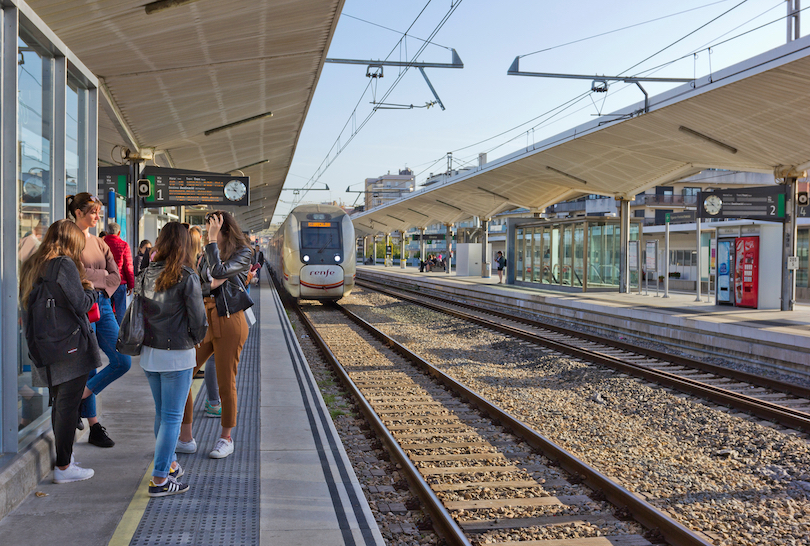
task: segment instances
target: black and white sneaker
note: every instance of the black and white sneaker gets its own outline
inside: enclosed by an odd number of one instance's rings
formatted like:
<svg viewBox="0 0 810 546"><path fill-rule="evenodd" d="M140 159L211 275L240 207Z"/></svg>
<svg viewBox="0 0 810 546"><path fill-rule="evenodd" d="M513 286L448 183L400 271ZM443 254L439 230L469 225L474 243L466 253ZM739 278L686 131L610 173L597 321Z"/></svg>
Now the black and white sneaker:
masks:
<svg viewBox="0 0 810 546"><path fill-rule="evenodd" d="M150 480L148 491L148 497L161 497L184 493L189 489L189 485L178 482L175 478L168 476L166 481L160 485L155 485L153 480Z"/></svg>
<svg viewBox="0 0 810 546"><path fill-rule="evenodd" d="M175 468L170 468L169 472L169 476L175 479L176 480L183 476L184 475L184 471L179 462Z"/></svg>

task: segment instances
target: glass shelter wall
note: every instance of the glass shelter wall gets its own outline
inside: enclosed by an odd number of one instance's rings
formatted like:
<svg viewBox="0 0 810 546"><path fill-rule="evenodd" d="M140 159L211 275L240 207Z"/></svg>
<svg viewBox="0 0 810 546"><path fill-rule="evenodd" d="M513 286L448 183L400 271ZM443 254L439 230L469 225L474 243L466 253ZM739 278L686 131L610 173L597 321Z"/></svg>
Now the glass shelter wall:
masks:
<svg viewBox="0 0 810 546"><path fill-rule="evenodd" d="M31 378L31 366L22 325L22 313L18 298L20 267L37 249L44 234L50 225L65 214L65 196L87 188L94 192L96 186L95 161L97 154L97 80L24 3L15 6L10 3L2 7L6 30L13 29L16 21L19 33L6 36L0 43L4 86L2 90L2 114L3 140L0 146L3 197L0 216L4 228L1 237L2 269L0 327L0 350L3 355L0 379L0 444L3 453L14 453L51 427L47 389L34 387Z"/></svg>
<svg viewBox="0 0 810 546"><path fill-rule="evenodd" d="M529 220L524 224L518 224L515 229L515 281L587 290L592 289L619 289L620 283L621 244L619 218L594 218L545 221ZM632 222L630 232L630 240L639 240L640 223Z"/></svg>

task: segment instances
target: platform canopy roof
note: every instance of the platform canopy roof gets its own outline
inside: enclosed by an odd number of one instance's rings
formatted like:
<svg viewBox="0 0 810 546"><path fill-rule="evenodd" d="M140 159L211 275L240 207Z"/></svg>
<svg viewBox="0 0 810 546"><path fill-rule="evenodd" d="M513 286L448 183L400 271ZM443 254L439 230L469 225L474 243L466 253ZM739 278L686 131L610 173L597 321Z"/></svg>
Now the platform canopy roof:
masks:
<svg viewBox="0 0 810 546"><path fill-rule="evenodd" d="M785 167L800 171L810 168L810 37L805 37L703 78L650 98L649 113L643 113L643 101L618 112L627 116L606 116L555 136L537 144L374 209L351 216L359 234L383 233L440 223L455 223L476 216L484 219L518 206L540 211L555 203L591 193L628 199L649 188L683 178L708 168L784 174Z"/></svg>
<svg viewBox="0 0 810 546"><path fill-rule="evenodd" d="M226 172L253 164L243 171L251 178L251 206L233 209L243 229L260 230L268 227L291 162L344 2L340 0L303 0L222 2L218 0L127 0L78 2L74 0L26 0L29 6L100 80L99 107L99 159L109 161L122 159L117 145L130 149L155 148L157 165L201 171ZM206 131L272 111L272 116L206 135Z"/></svg>

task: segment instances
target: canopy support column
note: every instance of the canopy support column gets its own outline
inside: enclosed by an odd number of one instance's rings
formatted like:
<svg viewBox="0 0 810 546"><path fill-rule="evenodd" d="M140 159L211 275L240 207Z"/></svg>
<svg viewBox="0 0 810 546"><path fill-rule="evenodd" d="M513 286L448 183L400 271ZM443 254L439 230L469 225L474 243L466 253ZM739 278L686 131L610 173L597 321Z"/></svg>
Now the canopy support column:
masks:
<svg viewBox="0 0 810 546"><path fill-rule="evenodd" d="M481 239L482 247L481 254L482 252L481 262L482 270L481 274L482 278L491 278L491 263L489 260L490 257L488 253L488 237L489 217L481 220Z"/></svg>
<svg viewBox="0 0 810 546"><path fill-rule="evenodd" d="M405 247L405 232L400 230L400 268L404 270L406 266Z"/></svg>
<svg viewBox="0 0 810 546"><path fill-rule="evenodd" d="M445 258L446 262L445 269L445 273L449 275L451 271L451 267L452 239L452 228L453 224L445 224L446 228L446 256Z"/></svg>
<svg viewBox="0 0 810 546"><path fill-rule="evenodd" d="M622 198L620 201L620 259L620 293L630 293L629 257L628 256L629 248L630 226L630 201Z"/></svg>
<svg viewBox="0 0 810 546"><path fill-rule="evenodd" d="M782 270L781 291L781 311L794 311L795 279L794 270L788 268L788 257L796 257L797 251L797 177L785 178L786 191L785 210L788 216L783 226Z"/></svg>

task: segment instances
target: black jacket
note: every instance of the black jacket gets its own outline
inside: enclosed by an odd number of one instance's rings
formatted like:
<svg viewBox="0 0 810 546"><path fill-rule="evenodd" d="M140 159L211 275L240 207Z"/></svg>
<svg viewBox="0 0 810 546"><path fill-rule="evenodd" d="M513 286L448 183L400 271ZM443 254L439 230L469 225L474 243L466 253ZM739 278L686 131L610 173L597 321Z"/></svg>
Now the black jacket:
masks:
<svg viewBox="0 0 810 546"><path fill-rule="evenodd" d="M246 293L245 288L247 280L247 274L252 264L252 249L246 246L237 249L227 261L223 262L220 256L218 246L215 242L205 246L205 252L208 264L210 276L214 279L227 279L225 283L211 291L215 298L218 313L222 318L250 307L254 304Z"/></svg>
<svg viewBox="0 0 810 546"><path fill-rule="evenodd" d="M180 281L169 289L159 292L155 291L156 280L164 268L164 262L151 262L148 267L142 271L141 276L136 283L136 290L143 298L143 311L145 331L143 344L152 348L168 350L182 350L192 348L204 339L208 327L198 275L190 268L183 267Z"/></svg>

